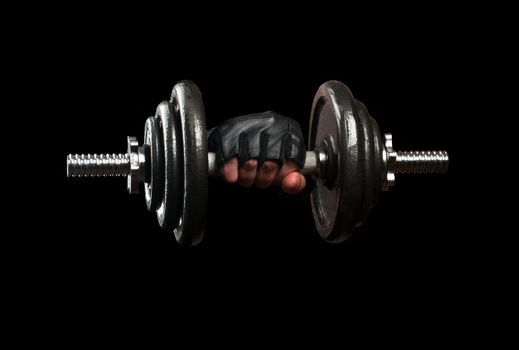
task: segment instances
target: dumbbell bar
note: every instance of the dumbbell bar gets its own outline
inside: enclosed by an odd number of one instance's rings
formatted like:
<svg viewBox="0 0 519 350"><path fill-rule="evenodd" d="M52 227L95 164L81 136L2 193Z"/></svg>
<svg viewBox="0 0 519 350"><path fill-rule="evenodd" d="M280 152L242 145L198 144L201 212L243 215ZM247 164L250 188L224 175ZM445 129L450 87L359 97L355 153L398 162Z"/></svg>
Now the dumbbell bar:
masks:
<svg viewBox="0 0 519 350"><path fill-rule="evenodd" d="M67 159L67 177L74 177L118 176L131 176L130 155L126 154L113 154L99 155L95 154L73 155L69 155ZM446 172L448 165L448 156L446 152L436 151L430 151L428 152L397 152L397 157L396 164L401 166L395 168L395 173L442 173ZM307 151L303 167L299 172L305 175L319 175L319 170L320 166L319 159L323 162L324 156L314 151ZM212 152L208 152L208 176L219 176L216 161L216 153ZM129 137L132 143L137 138ZM133 193L140 193L137 188ZM390 137L390 134L386 134L385 137Z"/></svg>
<svg viewBox="0 0 519 350"><path fill-rule="evenodd" d="M303 167L300 172L305 175L318 175L319 168L318 159L318 155L313 151L306 151L305 161ZM218 168L216 162L216 153L212 152L208 152L208 172L209 176L218 176Z"/></svg>
<svg viewBox="0 0 519 350"><path fill-rule="evenodd" d="M341 242L350 236L354 228L363 223L371 207L377 202L380 190L388 190L394 183L396 173L444 173L448 166L448 154L443 151L413 152L397 152L393 150L391 134L385 134L383 141L376 123L362 103L354 99L348 88L340 82L330 81L320 87L314 99L310 122L309 147L314 150L306 153L306 158L302 173L316 175L320 180L311 195L312 209L317 229L322 237L328 242ZM172 228L179 243L190 245L198 244L204 236L207 196L207 175L216 175L215 153L207 153L207 138L205 126L205 115L201 95L195 84L189 81L183 81L174 86L171 100L163 102L158 106L156 115L146 120L144 145L140 147L135 137L128 137L128 150L126 154L103 155L69 155L67 161L67 176L127 176L129 193L138 193L140 183L144 182L146 202L149 210L156 211L159 225L167 230Z"/></svg>

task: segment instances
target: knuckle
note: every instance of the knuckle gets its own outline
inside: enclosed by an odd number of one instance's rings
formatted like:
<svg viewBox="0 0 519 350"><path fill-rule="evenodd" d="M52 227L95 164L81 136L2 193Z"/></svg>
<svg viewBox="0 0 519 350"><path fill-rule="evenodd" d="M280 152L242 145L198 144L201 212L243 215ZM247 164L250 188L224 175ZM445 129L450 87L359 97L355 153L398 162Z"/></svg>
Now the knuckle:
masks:
<svg viewBox="0 0 519 350"><path fill-rule="evenodd" d="M255 160L248 160L244 163L243 168L246 171L250 171L255 170L255 169L257 166L257 161Z"/></svg>
<svg viewBox="0 0 519 350"><path fill-rule="evenodd" d="M229 182L230 183L234 183L238 180L238 176L237 172L231 171L227 171L224 176L225 181Z"/></svg>
<svg viewBox="0 0 519 350"><path fill-rule="evenodd" d="M262 171L266 173L270 173L276 170L277 166L275 163L271 162L265 162L262 166Z"/></svg>

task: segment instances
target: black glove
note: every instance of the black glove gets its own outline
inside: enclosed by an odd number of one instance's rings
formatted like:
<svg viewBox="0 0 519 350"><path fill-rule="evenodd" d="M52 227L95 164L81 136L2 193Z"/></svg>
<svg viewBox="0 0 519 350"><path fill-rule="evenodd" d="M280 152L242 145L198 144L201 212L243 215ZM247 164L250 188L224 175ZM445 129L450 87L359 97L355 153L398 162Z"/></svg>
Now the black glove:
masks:
<svg viewBox="0 0 519 350"><path fill-rule="evenodd" d="M258 160L258 169L265 160L277 161L280 166L287 160L293 160L300 169L304 166L306 151L303 135L299 124L294 120L271 111L267 112L242 116L227 120L217 127L209 130L208 145L209 151L216 152L216 163L219 168L230 158L238 156L239 168L249 159L254 158Z"/></svg>

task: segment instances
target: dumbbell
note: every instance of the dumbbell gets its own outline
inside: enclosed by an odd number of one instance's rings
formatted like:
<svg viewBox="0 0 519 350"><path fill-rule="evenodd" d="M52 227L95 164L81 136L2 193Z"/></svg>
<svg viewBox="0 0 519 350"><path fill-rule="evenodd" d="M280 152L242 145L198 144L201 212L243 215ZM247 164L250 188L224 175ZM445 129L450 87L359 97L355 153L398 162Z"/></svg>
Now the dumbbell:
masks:
<svg viewBox="0 0 519 350"><path fill-rule="evenodd" d="M301 173L315 175L319 181L310 195L313 216L317 230L324 240L334 243L342 242L350 236L355 228L365 221L369 211L376 203L381 190L386 191L395 184L395 173L445 173L448 166L448 154L444 151L420 151L396 152L393 148L391 134L381 135L377 123L369 114L365 106L354 98L348 87L339 81L329 81L320 86L314 98L311 112L308 143L309 149ZM139 193L140 184L144 183L145 198L148 209L156 212L159 225L163 228L174 232L176 240L182 245L196 245L202 240L205 230L207 209L208 177L218 174L214 153L208 153L205 115L201 92L192 81L182 81L174 86L170 100L160 103L154 116L147 119L145 124L144 141L141 147L135 137L127 137L128 146L126 154L86 155L67 155L67 176L77 177L98 176L127 176L127 185L130 194Z"/></svg>

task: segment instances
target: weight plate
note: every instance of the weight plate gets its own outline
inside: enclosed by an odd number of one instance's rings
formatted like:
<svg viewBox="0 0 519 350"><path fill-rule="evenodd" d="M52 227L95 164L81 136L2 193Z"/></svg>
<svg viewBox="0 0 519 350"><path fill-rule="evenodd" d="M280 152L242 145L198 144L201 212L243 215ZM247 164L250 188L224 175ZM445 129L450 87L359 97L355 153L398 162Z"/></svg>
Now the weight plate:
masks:
<svg viewBox="0 0 519 350"><path fill-rule="evenodd" d="M174 231L177 241L184 245L197 245L202 239L204 234L206 221L208 182L208 158L205 113L201 94L197 86L192 81L182 81L174 86L170 101L175 113L174 117L180 132L182 144L181 150L183 155L183 178L182 213Z"/></svg>
<svg viewBox="0 0 519 350"><path fill-rule="evenodd" d="M145 125L144 140L144 144L149 146L149 159L147 163L149 176L149 179L144 183L145 193L145 199L148 210L155 211L161 203L162 199L164 184L164 172L163 137L158 119L154 117L149 117L146 121Z"/></svg>
<svg viewBox="0 0 519 350"><path fill-rule="evenodd" d="M309 137L309 143L310 149L319 148L328 148L328 164L334 165L335 175L333 183L325 183L322 178L311 195L311 203L314 218L318 232L326 241L335 243L342 242L350 236L354 228L362 223L371 207L375 204L382 181L383 164L382 159L382 146L379 132L375 122L361 103L355 100L347 86L337 81L330 81L320 86L314 98L310 120Z"/></svg>
<svg viewBox="0 0 519 350"><path fill-rule="evenodd" d="M357 226L363 223L367 217L369 211L377 202L383 184L385 171L385 164L383 160L383 145L381 135L379 131L378 125L374 119L370 116L368 111L364 104L357 100L354 100L355 109L357 113L355 114L361 130L360 139L362 142L360 149L362 163L361 164L363 172L362 178L363 192L361 206Z"/></svg>
<svg viewBox="0 0 519 350"><path fill-rule="evenodd" d="M174 110L169 101L163 101L157 108L156 114L158 135L162 135L162 141L163 166L163 192L160 205L157 210L157 218L160 226L165 229L171 229L176 227L180 216L182 203L180 199L182 198L183 188L182 184L183 174L182 153L181 148L180 131L178 130L174 121Z"/></svg>

